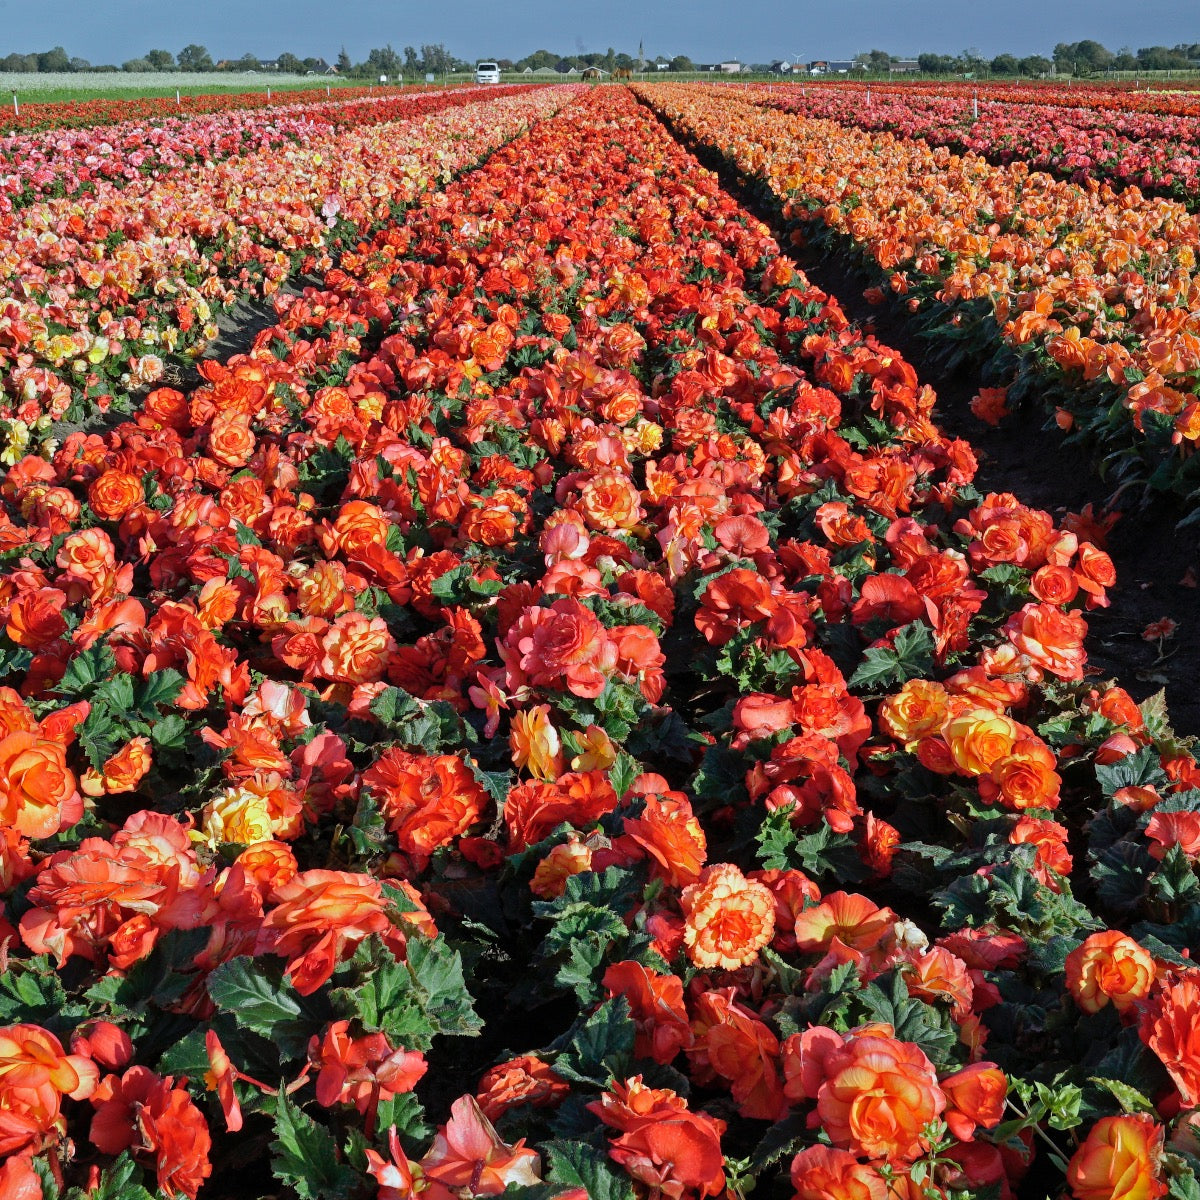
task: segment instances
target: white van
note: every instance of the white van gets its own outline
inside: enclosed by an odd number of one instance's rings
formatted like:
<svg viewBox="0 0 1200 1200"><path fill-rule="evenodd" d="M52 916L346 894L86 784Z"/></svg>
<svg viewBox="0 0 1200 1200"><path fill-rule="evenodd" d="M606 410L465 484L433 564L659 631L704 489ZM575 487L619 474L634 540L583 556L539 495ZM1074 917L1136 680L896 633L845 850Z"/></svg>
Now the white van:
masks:
<svg viewBox="0 0 1200 1200"><path fill-rule="evenodd" d="M479 62L476 68L475 76L477 84L499 84L501 80L500 70L497 62Z"/></svg>

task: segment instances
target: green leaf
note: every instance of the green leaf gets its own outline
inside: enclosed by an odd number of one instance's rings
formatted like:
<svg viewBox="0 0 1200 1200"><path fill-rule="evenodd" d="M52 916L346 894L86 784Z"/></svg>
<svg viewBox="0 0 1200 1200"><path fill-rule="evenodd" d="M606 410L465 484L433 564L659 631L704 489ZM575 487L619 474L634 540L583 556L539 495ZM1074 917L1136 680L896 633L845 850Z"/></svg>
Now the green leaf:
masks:
<svg viewBox="0 0 1200 1200"><path fill-rule="evenodd" d="M440 935L434 938L413 937L408 940L406 965L417 991L419 1003L434 1032L457 1036L475 1036L483 1029L483 1022L475 1012L473 999L465 981L461 954L449 945L444 937Z"/></svg>
<svg viewBox="0 0 1200 1200"><path fill-rule="evenodd" d="M62 678L54 690L56 694L73 698L89 696L97 684L110 678L116 671L117 664L115 654L105 642L97 642L88 649L81 651L72 658Z"/></svg>
<svg viewBox="0 0 1200 1200"><path fill-rule="evenodd" d="M808 1131L806 1115L799 1113L794 1113L771 1126L764 1135L752 1153L750 1163L760 1173L785 1157L790 1158L811 1141L812 1134Z"/></svg>
<svg viewBox="0 0 1200 1200"><path fill-rule="evenodd" d="M1143 1113L1156 1113L1155 1106L1145 1095L1136 1088L1122 1081L1094 1076L1088 1081L1106 1090L1116 1099L1125 1114Z"/></svg>
<svg viewBox="0 0 1200 1200"><path fill-rule="evenodd" d="M641 767L637 760L625 752L619 752L609 772L609 779L619 799L624 797L641 771Z"/></svg>
<svg viewBox="0 0 1200 1200"><path fill-rule="evenodd" d="M86 1194L89 1200L154 1200L154 1195L142 1185L143 1171L133 1160L128 1151L124 1151L116 1160L101 1171L98 1187L85 1193L79 1188L72 1188L66 1195L65 1200L73 1200Z"/></svg>
<svg viewBox="0 0 1200 1200"><path fill-rule="evenodd" d="M893 647L872 647L867 649L864 661L848 680L851 687L862 687L868 690L879 690L892 685L900 685L910 679L929 675L933 668L934 640L929 626L920 620L899 628L895 635Z"/></svg>
<svg viewBox="0 0 1200 1200"><path fill-rule="evenodd" d="M1165 782L1167 776L1161 765L1161 757L1155 746L1148 746L1111 764L1096 766L1096 777L1105 795L1110 798L1120 788L1130 786L1152 786Z"/></svg>
<svg viewBox="0 0 1200 1200"><path fill-rule="evenodd" d="M301 1200L346 1200L359 1188L361 1181L357 1173L338 1159L336 1144L331 1134L291 1102L282 1089L276 1101L275 1124L276 1139L270 1145L272 1171L277 1179L293 1188Z"/></svg>
<svg viewBox="0 0 1200 1200"><path fill-rule="evenodd" d="M616 996L606 1001L585 1019L577 1024L565 1048L554 1063L555 1071L570 1081L606 1088L612 1079L626 1077L632 1065L635 1030L627 999L623 996Z"/></svg>
<svg viewBox="0 0 1200 1200"><path fill-rule="evenodd" d="M575 1141L554 1141L547 1146L548 1171L547 1176L550 1182L565 1188L583 1188L589 1200L634 1200L635 1193L629 1176L609 1159L607 1152L587 1143Z"/></svg>
<svg viewBox="0 0 1200 1200"><path fill-rule="evenodd" d="M320 1032L323 1022L320 1014L307 1010L305 1001L283 977L282 965L246 956L240 956L218 966L209 976L207 984L209 995L218 1008L231 1014L239 1026L274 1041L286 1058L298 1058L304 1055L310 1038Z"/></svg>

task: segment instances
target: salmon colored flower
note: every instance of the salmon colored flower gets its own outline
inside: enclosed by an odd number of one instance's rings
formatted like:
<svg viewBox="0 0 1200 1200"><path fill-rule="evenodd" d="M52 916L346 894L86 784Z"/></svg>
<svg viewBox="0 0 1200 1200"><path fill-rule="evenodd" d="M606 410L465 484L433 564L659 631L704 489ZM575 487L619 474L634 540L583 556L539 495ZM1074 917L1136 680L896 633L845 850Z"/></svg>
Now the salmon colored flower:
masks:
<svg viewBox="0 0 1200 1200"><path fill-rule="evenodd" d="M1066 959L1066 986L1076 1004L1085 1012L1094 1013L1110 1003L1121 1013L1128 1012L1149 995L1155 980L1156 967L1153 957L1132 938L1118 931L1104 931L1089 935Z"/></svg>
<svg viewBox="0 0 1200 1200"><path fill-rule="evenodd" d="M689 1112L685 1101L670 1090L646 1088L640 1075L623 1083L617 1082L587 1107L606 1125L621 1132L610 1144L610 1156L636 1181L657 1195L674 1200L720 1196L726 1187L720 1139L725 1130L725 1123L706 1114Z"/></svg>
<svg viewBox="0 0 1200 1200"><path fill-rule="evenodd" d="M544 899L556 898L564 893L569 877L592 870L593 849L573 831L567 841L551 848L536 868L530 883L530 890L536 895Z"/></svg>
<svg viewBox="0 0 1200 1200"><path fill-rule="evenodd" d="M420 1166L426 1178L450 1189L462 1189L472 1196L499 1196L510 1184L533 1185L540 1181L540 1156L535 1150L525 1148L523 1140L510 1146L501 1139L473 1096L462 1096L452 1105L450 1121L439 1130L430 1149L421 1160Z"/></svg>
<svg viewBox="0 0 1200 1200"><path fill-rule="evenodd" d="M330 1024L321 1038L314 1036L308 1046L309 1061L317 1071L316 1098L325 1108L337 1104L353 1104L360 1114L367 1114L392 1096L412 1091L429 1066L421 1052L392 1047L387 1037L381 1032L350 1038L348 1021L340 1020Z"/></svg>
<svg viewBox="0 0 1200 1200"><path fill-rule="evenodd" d="M997 1125L1003 1116L1008 1082L1003 1072L992 1062L977 1062L941 1079L940 1085L947 1098L948 1104L943 1116L952 1134L961 1141L972 1141L976 1127L990 1129Z"/></svg>
<svg viewBox="0 0 1200 1200"><path fill-rule="evenodd" d="M491 1121L496 1121L509 1109L526 1103L535 1108L555 1107L570 1095L571 1085L538 1057L526 1055L509 1060L489 1069L480 1080L476 1094L476 1099L484 1115Z"/></svg>
<svg viewBox="0 0 1200 1200"><path fill-rule="evenodd" d="M887 1200L888 1188L883 1178L872 1165L861 1163L856 1155L843 1149L818 1145L807 1148L796 1155L791 1164L790 1175L794 1192L792 1200Z"/></svg>
<svg viewBox="0 0 1200 1200"><path fill-rule="evenodd" d="M84 774L80 782L81 789L87 796L132 793L151 768L153 756L150 739L144 736L136 736L118 752L107 759L100 770L90 769Z"/></svg>
<svg viewBox="0 0 1200 1200"><path fill-rule="evenodd" d="M38 1150L66 1127L60 1114L62 1098L85 1099L95 1090L98 1077L96 1063L81 1054L68 1054L54 1035L37 1025L18 1024L0 1027L0 1155L18 1153L27 1148Z"/></svg>
<svg viewBox="0 0 1200 1200"><path fill-rule="evenodd" d="M275 891L276 906L265 916L254 953L272 953L288 959L287 972L301 995L313 994L330 977L337 966L367 936L378 933L395 944L396 933L384 912L382 886L370 876L339 871L313 870L298 873Z"/></svg>
<svg viewBox="0 0 1200 1200"><path fill-rule="evenodd" d="M605 628L593 613L572 597L562 597L547 608L527 609L507 636L500 652L510 666L510 687L519 681L512 679L511 665L516 665L532 686L567 690L582 698L596 698L603 691L608 678L616 669L618 656L616 647Z"/></svg>
<svg viewBox="0 0 1200 1200"><path fill-rule="evenodd" d="M1159 1058L1178 1089L1185 1108L1200 1107L1200 972L1189 971L1180 978L1152 995L1142 1013L1139 1030L1141 1039Z"/></svg>
<svg viewBox="0 0 1200 1200"><path fill-rule="evenodd" d="M1146 1114L1103 1117L1089 1130L1086 1138L1068 1164L1067 1179L1074 1200L1154 1200L1167 1194L1168 1186L1159 1173L1164 1134L1163 1127Z"/></svg>
<svg viewBox="0 0 1200 1200"><path fill-rule="evenodd" d="M89 1099L95 1108L89 1138L100 1151L113 1156L129 1149L137 1160L145 1161L156 1170L158 1187L169 1195L183 1194L193 1200L204 1181L212 1173L209 1158L211 1138L207 1123L185 1089L174 1087L172 1077L162 1078L143 1066L133 1066L120 1077L111 1074L101 1081Z"/></svg>
<svg viewBox="0 0 1200 1200"><path fill-rule="evenodd" d="M1161 861L1169 849L1178 846L1187 858L1194 861L1200 857L1200 813L1183 811L1170 812L1153 812L1144 833L1150 844L1147 849L1152 857Z"/></svg>
<svg viewBox="0 0 1200 1200"><path fill-rule="evenodd" d="M1005 624L1004 632L1018 652L1028 658L1034 667L1067 681L1082 679L1086 655L1082 644L1088 627L1078 613L1067 613L1047 604L1027 604Z"/></svg>
<svg viewBox="0 0 1200 1200"><path fill-rule="evenodd" d="M323 637L321 644L323 655L317 671L321 676L332 681L358 684L374 682L383 678L390 657L396 650L396 644L389 631L386 622L380 618L371 618L356 612L349 612L337 617Z"/></svg>
<svg viewBox="0 0 1200 1200"><path fill-rule="evenodd" d="M782 1119L787 1109L779 1067L780 1043L769 1028L748 1009L737 1002L735 988L707 991L697 997L693 1008L692 1031L695 1039L687 1053L696 1082L706 1083L718 1078L726 1081L742 1117L772 1121Z"/></svg>
<svg viewBox="0 0 1200 1200"><path fill-rule="evenodd" d="M550 707L542 704L517 712L512 718L509 740L514 765L518 770L526 769L536 778L554 781L563 771L563 753L558 733L550 719Z"/></svg>
<svg viewBox="0 0 1200 1200"><path fill-rule="evenodd" d="M690 1047L695 1040L684 1003L682 980L674 974L660 975L634 961L628 960L613 964L606 970L602 983L611 996L622 995L628 1001L635 1027L635 1055L663 1064L672 1062L679 1052Z"/></svg>
<svg viewBox="0 0 1200 1200"><path fill-rule="evenodd" d="M423 869L436 849L449 844L479 821L489 803L487 795L462 757L455 755L430 755L413 753L391 746L362 775L362 785L375 799L401 850L410 855L419 869Z"/></svg>
<svg viewBox="0 0 1200 1200"><path fill-rule="evenodd" d="M770 942L774 932L774 900L769 890L761 884L748 880L734 864L722 863L708 867L701 874L698 881L683 890L679 901L685 917L684 940L692 964L704 969L719 967L731 970L755 961L760 950Z"/></svg>
<svg viewBox="0 0 1200 1200"><path fill-rule="evenodd" d="M224 1115L228 1132L237 1132L242 1128L243 1120L240 1104L233 1086L236 1073L216 1031L210 1028L205 1035L206 1051L210 1067L203 1077L207 1089L216 1092Z"/></svg>
<svg viewBox="0 0 1200 1200"><path fill-rule="evenodd" d="M938 1085L933 1066L919 1046L888 1037L850 1037L841 1050L826 1059L826 1079L818 1091L816 1118L836 1146L873 1158L901 1164L910 1163L927 1150L922 1131L946 1109L946 1097Z"/></svg>
<svg viewBox="0 0 1200 1200"><path fill-rule="evenodd" d="M38 839L50 837L79 820L84 810L74 774L67 766L63 746L28 732L14 732L0 740L0 823L27 837Z"/></svg>

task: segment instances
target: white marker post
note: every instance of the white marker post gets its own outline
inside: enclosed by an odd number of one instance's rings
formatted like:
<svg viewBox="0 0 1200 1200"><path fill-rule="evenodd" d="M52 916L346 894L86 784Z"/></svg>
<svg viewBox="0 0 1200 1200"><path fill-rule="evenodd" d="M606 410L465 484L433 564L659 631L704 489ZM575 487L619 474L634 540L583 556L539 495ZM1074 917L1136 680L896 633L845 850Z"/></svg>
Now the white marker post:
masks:
<svg viewBox="0 0 1200 1200"><path fill-rule="evenodd" d="M973 119L977 121L979 116L978 94L976 93L973 98Z"/></svg>
<svg viewBox="0 0 1200 1200"><path fill-rule="evenodd" d="M176 93L176 97L177 107L181 107L181 97L180 90L181 89L177 88Z"/></svg>
<svg viewBox="0 0 1200 1200"><path fill-rule="evenodd" d="M268 103L271 99L271 89L268 85L267 90L267 97Z"/></svg>
<svg viewBox="0 0 1200 1200"><path fill-rule="evenodd" d="M17 92L14 90L12 93L12 98L14 114L15 116L19 117L19 109Z"/></svg>

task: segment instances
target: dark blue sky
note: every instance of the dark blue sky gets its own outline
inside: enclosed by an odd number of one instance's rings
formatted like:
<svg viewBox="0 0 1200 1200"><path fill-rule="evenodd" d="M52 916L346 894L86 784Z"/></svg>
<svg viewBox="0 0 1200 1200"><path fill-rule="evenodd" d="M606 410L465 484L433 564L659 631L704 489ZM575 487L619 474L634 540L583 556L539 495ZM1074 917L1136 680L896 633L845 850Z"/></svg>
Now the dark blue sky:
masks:
<svg viewBox="0 0 1200 1200"><path fill-rule="evenodd" d="M159 47L176 52L187 43L200 42L218 59L250 52L264 57L286 51L334 58L342 44L357 61L373 46L441 42L461 57L518 56L541 47L564 53L613 48L634 53L641 38L647 55L684 53L700 61L732 57L758 62L787 56L838 58L876 47L901 55L927 50L952 54L973 46L989 56L1006 51L1020 55L1049 51L1056 42L1094 38L1112 49L1200 41L1200 4L1195 0L1008 0L998 4L973 0L612 0L572 3L567 0L451 0L441 3L361 0L0 0L0 54L46 49L57 44L94 62L119 62Z"/></svg>

